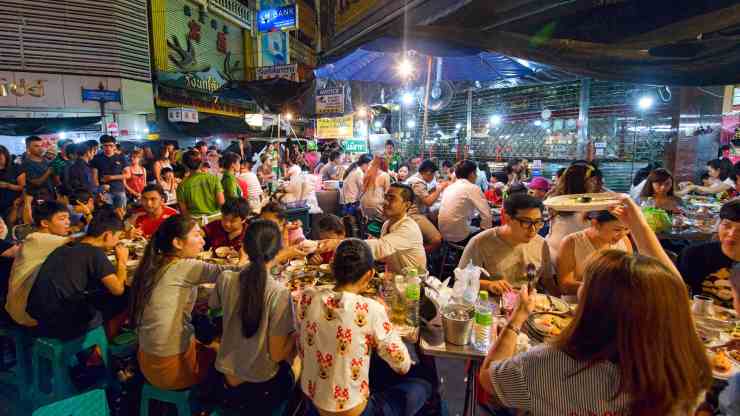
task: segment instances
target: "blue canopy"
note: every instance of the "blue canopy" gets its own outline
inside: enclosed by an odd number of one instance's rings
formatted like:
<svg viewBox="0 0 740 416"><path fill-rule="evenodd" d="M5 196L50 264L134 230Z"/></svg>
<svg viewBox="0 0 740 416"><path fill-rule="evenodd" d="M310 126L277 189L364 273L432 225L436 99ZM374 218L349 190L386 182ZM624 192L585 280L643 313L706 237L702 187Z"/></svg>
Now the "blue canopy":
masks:
<svg viewBox="0 0 740 416"><path fill-rule="evenodd" d="M495 81L510 78L525 78L534 76L549 67L520 59L472 48L453 46L443 43L426 40L409 40L405 49L401 39L384 37L368 43L346 56L320 67L314 71L316 77L337 80L361 81L397 84L404 82L397 70L403 56L403 49L407 50L406 58L413 66L418 80L424 79L429 56L441 59L441 79L451 81ZM432 67L432 77L436 80L437 62L435 58Z"/></svg>

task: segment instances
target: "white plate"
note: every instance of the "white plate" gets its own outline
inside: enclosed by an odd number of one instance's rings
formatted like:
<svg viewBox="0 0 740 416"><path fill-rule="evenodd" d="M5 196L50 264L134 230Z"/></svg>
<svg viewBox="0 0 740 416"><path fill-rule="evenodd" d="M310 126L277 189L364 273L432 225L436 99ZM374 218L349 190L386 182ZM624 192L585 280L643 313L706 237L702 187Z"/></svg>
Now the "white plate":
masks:
<svg viewBox="0 0 740 416"><path fill-rule="evenodd" d="M590 193L588 194L581 194L563 195L549 198L542 202L547 207L557 211L579 212L600 211L606 210L615 205L619 204L619 201L614 194L604 193ZM579 202L579 198L585 198L591 198L590 202Z"/></svg>

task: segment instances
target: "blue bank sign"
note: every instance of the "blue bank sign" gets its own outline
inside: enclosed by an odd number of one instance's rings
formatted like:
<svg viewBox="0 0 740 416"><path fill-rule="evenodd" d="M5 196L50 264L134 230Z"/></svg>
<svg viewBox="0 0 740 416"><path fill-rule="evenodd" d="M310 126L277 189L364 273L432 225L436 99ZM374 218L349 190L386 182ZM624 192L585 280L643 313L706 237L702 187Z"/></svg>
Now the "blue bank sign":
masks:
<svg viewBox="0 0 740 416"><path fill-rule="evenodd" d="M259 11L257 15L257 22L258 32L265 33L267 32L293 30L298 28L298 20L296 3L288 6L268 8Z"/></svg>
<svg viewBox="0 0 740 416"><path fill-rule="evenodd" d="M82 89L82 100L85 101L112 102L121 102L121 96L120 91L107 90L95 89Z"/></svg>

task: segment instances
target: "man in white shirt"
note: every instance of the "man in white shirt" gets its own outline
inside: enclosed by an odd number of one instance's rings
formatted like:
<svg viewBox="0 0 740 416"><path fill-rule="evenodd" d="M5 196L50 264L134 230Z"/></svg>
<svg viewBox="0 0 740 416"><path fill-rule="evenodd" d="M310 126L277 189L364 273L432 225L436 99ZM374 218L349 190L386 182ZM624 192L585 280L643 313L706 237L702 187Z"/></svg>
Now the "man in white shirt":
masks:
<svg viewBox="0 0 740 416"><path fill-rule="evenodd" d="M248 191L247 199L250 209L253 214L257 214L261 211L262 203L261 203L263 191L259 179L252 169L253 161L248 159L243 159L241 166L241 172L238 177L242 179L247 183L247 193Z"/></svg>
<svg viewBox="0 0 740 416"><path fill-rule="evenodd" d="M492 218L491 209L480 187L475 184L477 176L477 167L475 163L469 160L462 160L456 165L455 174L457 180L446 189L443 195L438 218L439 229L444 240L458 244L464 245L475 231L470 225L470 221L477 211L480 216L480 229L492 228Z"/></svg>
<svg viewBox="0 0 740 416"><path fill-rule="evenodd" d="M56 201L47 201L35 208L33 215L35 224L39 228L36 232L29 234L23 242L13 264L8 285L8 293L5 308L15 322L21 325L32 327L37 325L37 321L26 312L28 298L42 264L52 251L69 241L70 217L67 206Z"/></svg>
<svg viewBox="0 0 740 416"><path fill-rule="evenodd" d="M413 192L408 185L394 182L386 193L383 211L387 219L382 228L380 238L366 240L372 252L374 259L385 262L387 271L394 273L401 273L404 268L412 266L420 270L426 270L426 254L424 250L422 234L416 222L406 214L413 203ZM342 240L323 240L318 248L319 253L335 250Z"/></svg>
<svg viewBox="0 0 740 416"><path fill-rule="evenodd" d="M407 184L394 183L386 193L383 211L387 220L383 225L380 239L366 240L375 259L386 262L386 271L394 273L401 273L404 268L412 266L419 270L426 270L427 266L422 233L416 222L406 214L412 205L414 196L413 192Z"/></svg>
<svg viewBox="0 0 740 416"><path fill-rule="evenodd" d="M485 280L481 279L481 288L500 295L515 286L527 282L527 267L531 264L537 280L549 289L554 288L553 272L548 247L543 237L539 236L538 232L544 224L542 202L535 197L525 194L515 194L504 201L505 224L500 226L484 231L471 238L462 255L458 267L465 268L471 261L474 265L484 268L490 276Z"/></svg>

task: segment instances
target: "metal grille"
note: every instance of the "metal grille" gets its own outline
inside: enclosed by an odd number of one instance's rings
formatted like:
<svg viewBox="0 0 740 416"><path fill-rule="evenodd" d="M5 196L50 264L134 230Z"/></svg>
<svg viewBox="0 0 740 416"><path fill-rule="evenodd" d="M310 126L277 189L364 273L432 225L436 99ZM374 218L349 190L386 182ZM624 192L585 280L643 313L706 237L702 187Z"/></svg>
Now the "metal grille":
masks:
<svg viewBox="0 0 740 416"><path fill-rule="evenodd" d="M117 77L147 82L151 81L147 8L146 0L119 0L104 2L89 0L6 0L0 3L0 15L4 17L0 24L0 67L6 70Z"/></svg>
<svg viewBox="0 0 740 416"><path fill-rule="evenodd" d="M550 175L566 162L583 157L577 153L577 132L581 81L503 89L473 90L472 95L471 127L471 141L467 143L467 91L459 91L442 111L429 113L429 138L425 142L425 157L453 160L457 159L458 145L468 144L467 154L474 159L490 161L501 161L514 157L543 160L545 174ZM670 128L669 103L660 103L644 114L637 113L636 105L638 98L651 90L649 86L594 80L591 84L589 122L589 136L595 147L596 157L605 173L606 185L616 190L628 190L633 168L638 169L648 161L661 159L665 146L670 140ZM422 105L415 104L394 117L394 127L401 128L401 150L408 155L418 155L423 118ZM546 120L542 118L543 110L549 110L551 116ZM501 117L501 122L497 125L492 118L495 114ZM415 121L407 126L408 119Z"/></svg>

